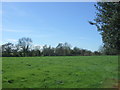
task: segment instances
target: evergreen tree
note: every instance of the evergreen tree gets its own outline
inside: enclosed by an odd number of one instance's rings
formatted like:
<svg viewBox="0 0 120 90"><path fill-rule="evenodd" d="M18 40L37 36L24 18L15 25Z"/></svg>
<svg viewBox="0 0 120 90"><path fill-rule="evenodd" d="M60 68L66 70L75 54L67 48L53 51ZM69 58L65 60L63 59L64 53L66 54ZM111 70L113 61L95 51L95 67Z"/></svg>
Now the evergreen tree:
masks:
<svg viewBox="0 0 120 90"><path fill-rule="evenodd" d="M89 21L90 24L92 25L96 25L99 32L101 33L103 42L104 43L104 47L107 49L112 49L120 51L120 3L118 2L98 2L95 6L97 10L96 15L96 19L95 17L94 22ZM120 53L119 51L118 53Z"/></svg>

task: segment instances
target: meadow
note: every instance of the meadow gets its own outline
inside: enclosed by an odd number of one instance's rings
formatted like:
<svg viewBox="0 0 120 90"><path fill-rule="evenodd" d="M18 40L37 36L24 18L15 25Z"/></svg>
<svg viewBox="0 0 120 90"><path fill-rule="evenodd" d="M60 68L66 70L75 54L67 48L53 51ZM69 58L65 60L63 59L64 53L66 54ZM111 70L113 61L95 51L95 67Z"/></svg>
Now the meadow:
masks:
<svg viewBox="0 0 120 90"><path fill-rule="evenodd" d="M3 73L2 82L2 87L5 88L109 88L116 87L117 83L118 75L118 57L116 56L50 56L46 57L3 57L2 60L2 75Z"/></svg>

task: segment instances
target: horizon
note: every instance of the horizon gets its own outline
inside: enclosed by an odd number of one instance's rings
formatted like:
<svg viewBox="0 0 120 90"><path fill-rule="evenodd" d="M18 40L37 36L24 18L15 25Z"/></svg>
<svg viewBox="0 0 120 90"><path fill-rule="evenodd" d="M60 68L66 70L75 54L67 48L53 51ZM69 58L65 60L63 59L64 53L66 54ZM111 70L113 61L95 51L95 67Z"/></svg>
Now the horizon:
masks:
<svg viewBox="0 0 120 90"><path fill-rule="evenodd" d="M32 39L34 45L38 45L42 46L46 44L55 47L59 44L57 43L63 43L67 42L68 43L72 46L74 47L77 46L77 47L93 51L97 51L102 44L102 40L101 36L97 30L97 28L96 27L89 24L88 21L90 21L94 19L96 10L95 9L94 4L96 4L96 2L37 2L39 3L33 2L20 2L15 3L11 2L13 3L3 3L2 6L2 16L3 22L2 20L3 28L3 40L2 44L5 43L10 42L14 44L18 42L16 41L20 38L24 37L28 37Z"/></svg>

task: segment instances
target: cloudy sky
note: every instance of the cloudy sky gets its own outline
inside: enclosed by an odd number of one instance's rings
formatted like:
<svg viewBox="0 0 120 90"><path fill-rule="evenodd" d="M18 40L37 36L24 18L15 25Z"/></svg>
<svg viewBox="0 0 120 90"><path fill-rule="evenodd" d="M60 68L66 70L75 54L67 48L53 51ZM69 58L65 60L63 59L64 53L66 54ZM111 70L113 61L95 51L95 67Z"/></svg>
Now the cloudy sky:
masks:
<svg viewBox="0 0 120 90"><path fill-rule="evenodd" d="M62 43L67 42L73 46L76 46L81 48L88 49L93 51L98 50L99 46L102 45L102 40L100 35L96 27L89 24L88 21L92 20L94 19L96 10L94 6L95 2L61 2L57 3L53 2L14 2L8 3L2 3L2 26L3 34L2 32L3 40L2 44L8 42L17 43L18 39L24 37L28 37L32 38L34 44L37 45L46 45L44 44L50 45L55 47L58 43Z"/></svg>

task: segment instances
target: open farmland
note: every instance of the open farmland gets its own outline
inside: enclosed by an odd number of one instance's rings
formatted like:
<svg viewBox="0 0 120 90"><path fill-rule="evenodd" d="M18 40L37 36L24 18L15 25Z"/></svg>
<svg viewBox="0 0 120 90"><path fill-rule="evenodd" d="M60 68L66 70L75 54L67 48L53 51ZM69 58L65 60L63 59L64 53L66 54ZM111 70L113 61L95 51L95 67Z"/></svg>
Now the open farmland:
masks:
<svg viewBox="0 0 120 90"><path fill-rule="evenodd" d="M2 84L3 88L104 88L104 87L108 88L115 87L117 84L117 77L118 73L117 69L118 65L118 57L116 56L52 56L48 57L4 57L2 58L3 62L3 66L2 64L3 70L3 77Z"/></svg>

